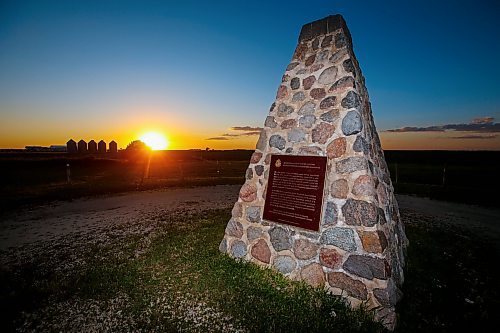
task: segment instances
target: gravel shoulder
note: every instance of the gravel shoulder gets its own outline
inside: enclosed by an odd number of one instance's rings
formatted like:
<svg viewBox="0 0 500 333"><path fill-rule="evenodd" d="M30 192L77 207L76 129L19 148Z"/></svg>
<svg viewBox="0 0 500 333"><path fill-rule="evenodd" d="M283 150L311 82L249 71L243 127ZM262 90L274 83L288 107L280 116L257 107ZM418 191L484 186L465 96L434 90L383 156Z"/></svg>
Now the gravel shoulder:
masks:
<svg viewBox="0 0 500 333"><path fill-rule="evenodd" d="M200 211L213 208L221 208L230 207L236 200L240 185L221 185L205 187L166 189L152 191L128 193L119 195L74 200L70 202L61 202L11 214L4 216L0 222L0 251L20 247L41 241L51 241L72 234L87 234L91 232L97 232L102 228L108 228L113 225L127 224L133 221L155 213L181 210ZM482 234L493 240L500 240L500 210L469 205L445 202L399 194L397 198L400 208L421 214L438 217L435 223L447 223L465 228L472 232Z"/></svg>
<svg viewBox="0 0 500 333"><path fill-rule="evenodd" d="M459 227L467 232L484 239L494 245L500 253L500 209L489 208L471 205L440 201L406 195L396 195L400 210L406 210L417 214L421 216L428 216L433 217L432 222L443 224L453 227ZM418 225L419 221L412 221Z"/></svg>
<svg viewBox="0 0 500 333"><path fill-rule="evenodd" d="M142 219L147 216L165 212L181 210L198 211L229 207L233 204L237 197L240 185L220 185L208 187L181 188L129 193L104 197L99 197L75 200L71 202L60 202L27 210L4 216L0 222L0 251L23 246L42 241L54 241L65 236L78 234L82 235L106 229L113 225L120 226Z"/></svg>

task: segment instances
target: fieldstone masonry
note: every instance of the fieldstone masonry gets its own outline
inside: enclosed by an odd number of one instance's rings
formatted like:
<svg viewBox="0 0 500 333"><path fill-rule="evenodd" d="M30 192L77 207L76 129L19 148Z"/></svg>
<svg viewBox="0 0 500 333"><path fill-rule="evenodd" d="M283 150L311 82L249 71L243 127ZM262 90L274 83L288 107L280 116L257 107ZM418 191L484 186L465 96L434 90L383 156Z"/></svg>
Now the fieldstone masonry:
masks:
<svg viewBox="0 0 500 333"><path fill-rule="evenodd" d="M395 306L401 295L405 249L408 243L400 217L389 172L375 127L365 81L353 52L351 37L344 20L339 14L304 25L291 62L287 67L254 152L242 187L219 249L236 258L248 260L267 267L271 267L292 279L302 280L316 287L323 286L335 294L344 295L354 307L364 303L376 311L376 317L392 330L395 324ZM319 233L262 220L271 154L310 155L326 156L328 160L323 203L323 212Z"/></svg>

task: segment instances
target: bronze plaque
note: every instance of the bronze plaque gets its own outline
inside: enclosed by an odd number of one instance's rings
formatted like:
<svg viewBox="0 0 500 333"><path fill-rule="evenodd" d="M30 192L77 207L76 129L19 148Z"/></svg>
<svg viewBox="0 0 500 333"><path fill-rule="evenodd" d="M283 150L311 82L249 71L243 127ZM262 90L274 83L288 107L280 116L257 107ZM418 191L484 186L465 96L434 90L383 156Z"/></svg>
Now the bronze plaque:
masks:
<svg viewBox="0 0 500 333"><path fill-rule="evenodd" d="M315 156L272 155L271 160L269 177L263 216L264 219L274 222L286 224L310 230L319 231L319 226L321 218L324 183L327 159L327 157Z"/></svg>

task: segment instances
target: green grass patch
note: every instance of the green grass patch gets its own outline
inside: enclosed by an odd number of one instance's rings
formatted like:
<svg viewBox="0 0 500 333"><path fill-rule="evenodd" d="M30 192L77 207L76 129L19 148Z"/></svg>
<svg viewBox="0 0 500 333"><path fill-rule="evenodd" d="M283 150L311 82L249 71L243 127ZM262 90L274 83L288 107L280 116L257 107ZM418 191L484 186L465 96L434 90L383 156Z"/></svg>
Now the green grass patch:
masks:
<svg viewBox="0 0 500 333"><path fill-rule="evenodd" d="M269 269L263 269L254 264L235 260L218 252L218 246L231 213L226 210L216 210L194 215L190 214L180 214L173 216L158 216L158 233L153 237L146 251L135 257L137 239L120 240L113 246L90 247L84 254L84 265L68 276L49 273L42 281L52 281L51 285L41 283L34 273L23 277L22 286L13 274L4 274L0 282L9 283L10 289L15 290L28 285L27 294L22 297L2 298L2 303L16 299L20 302L18 307L11 313L16 325L4 326L12 329L22 324L20 314L24 311L36 313L37 309L70 300L98 300L104 305L119 294L126 294L129 300L124 312L133 319L139 331L226 331L227 327L235 330L239 328L253 332L376 332L383 331L382 326L372 320L371 312L361 309L353 310L340 298L320 289L314 289L302 283L291 281ZM45 311L31 325L58 320L58 312Z"/></svg>
<svg viewBox="0 0 500 333"><path fill-rule="evenodd" d="M148 246L144 247L144 237L132 236L114 238L111 243L88 246L79 254L82 264L69 271L59 270L66 258L72 258L70 249L60 245L56 248L60 255L52 257L38 256L31 262L7 269L0 269L1 309L5 315L1 325L7 331L12 331L26 324L28 328L36 330L39 325L59 322L64 314L58 304L94 304L99 309L92 311L99 313L107 309L111 316L124 316L129 319L133 331L156 332L195 331L237 331L241 329L252 332L377 332L384 331L380 324L374 322L370 312L364 309L350 309L343 300L320 289L315 289L298 282L293 282L269 269L263 269L251 263L235 260L219 253L218 246L230 215L229 210L216 210L195 214L158 215L154 219L156 233L149 236ZM404 297L397 307L399 321L398 332L444 332L470 330L485 331L497 322L496 313L500 310L498 281L500 277L495 265L499 262L498 244L490 243L465 229L439 221L434 217L401 210L410 244L403 290ZM117 309L111 308L118 295L125 295L126 304ZM84 305L76 309L68 309L70 313L90 316ZM71 331L76 327L58 325L58 330ZM31 314L27 321L25 313Z"/></svg>

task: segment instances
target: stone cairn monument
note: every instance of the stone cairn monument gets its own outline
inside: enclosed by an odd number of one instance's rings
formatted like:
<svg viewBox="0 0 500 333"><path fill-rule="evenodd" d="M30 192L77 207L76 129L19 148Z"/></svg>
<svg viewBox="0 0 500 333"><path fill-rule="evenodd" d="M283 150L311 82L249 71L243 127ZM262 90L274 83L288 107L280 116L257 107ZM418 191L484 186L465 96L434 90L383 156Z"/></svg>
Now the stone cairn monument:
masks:
<svg viewBox="0 0 500 333"><path fill-rule="evenodd" d="M303 25L291 63L287 67L254 152L247 170L245 183L242 187L220 246L221 251L235 257L273 268L292 279L301 280L315 287L325 287L333 293L345 296L353 307L363 303L375 310L376 318L392 330L395 324L395 305L401 296L405 248L408 243L400 217L389 172L375 127L365 81L354 54L350 33L342 16L336 15Z"/></svg>

